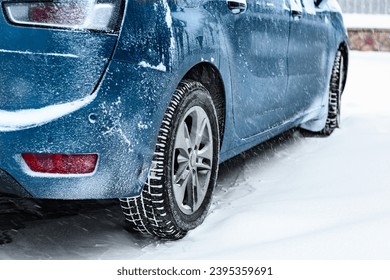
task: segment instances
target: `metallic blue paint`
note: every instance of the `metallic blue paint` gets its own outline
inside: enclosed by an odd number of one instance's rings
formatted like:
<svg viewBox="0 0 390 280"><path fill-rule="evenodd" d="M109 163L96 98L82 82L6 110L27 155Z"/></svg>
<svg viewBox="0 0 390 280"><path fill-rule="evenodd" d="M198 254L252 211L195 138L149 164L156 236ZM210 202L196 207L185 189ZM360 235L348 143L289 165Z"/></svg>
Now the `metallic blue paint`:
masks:
<svg viewBox="0 0 390 280"><path fill-rule="evenodd" d="M207 79L204 73L195 73L197 64L212 70L224 85L215 93L224 95L224 130L221 151L221 162L292 127L301 126L318 132L324 125L327 109L328 82L335 54L341 45L347 54L347 39L341 15L332 11L318 10L316 15L308 14L304 8L301 20L294 20L287 0L262 1L248 0L247 12L235 15L230 12L225 0L183 1L143 1L127 0L120 34L110 34L87 31L12 26L0 14L0 112L40 108L50 105L70 102L95 93L96 97L90 104L65 116L31 128L0 132L0 189L25 196L29 194L34 197L73 199L108 198L139 195L148 172L162 118L173 93L181 79L187 75ZM98 166L93 174L73 176L50 176L29 171L21 157L22 153L98 153ZM11 190L9 185L22 185Z"/></svg>

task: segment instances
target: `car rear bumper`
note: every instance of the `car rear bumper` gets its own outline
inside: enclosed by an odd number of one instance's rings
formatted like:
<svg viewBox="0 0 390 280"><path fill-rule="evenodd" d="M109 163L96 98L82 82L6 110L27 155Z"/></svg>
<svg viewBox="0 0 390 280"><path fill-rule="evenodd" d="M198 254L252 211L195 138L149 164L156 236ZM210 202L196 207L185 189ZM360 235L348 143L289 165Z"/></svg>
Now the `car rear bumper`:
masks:
<svg viewBox="0 0 390 280"><path fill-rule="evenodd" d="M154 149L159 126L168 101L171 97L162 95L161 88L168 88L163 82L169 80L165 77L166 73L112 60L96 92L93 100L82 107L61 117L27 127L22 127L0 131L0 162L1 178L8 182L7 187L0 181L3 186L0 191L41 198L85 199L113 198L139 195L147 175ZM87 174L73 174L67 175L40 173L31 171L22 158L21 153L68 154L98 154L98 162L94 172Z"/></svg>

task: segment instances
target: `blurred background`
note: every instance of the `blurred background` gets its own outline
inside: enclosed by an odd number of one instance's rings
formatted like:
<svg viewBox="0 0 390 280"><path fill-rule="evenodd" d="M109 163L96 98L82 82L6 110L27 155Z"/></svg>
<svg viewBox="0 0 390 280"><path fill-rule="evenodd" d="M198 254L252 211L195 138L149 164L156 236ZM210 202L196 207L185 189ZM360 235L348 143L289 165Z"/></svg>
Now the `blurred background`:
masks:
<svg viewBox="0 0 390 280"><path fill-rule="evenodd" d="M381 51L390 52L390 0L338 0L344 13L344 18L346 26L347 26L350 39L350 46L352 50L373 51Z"/></svg>

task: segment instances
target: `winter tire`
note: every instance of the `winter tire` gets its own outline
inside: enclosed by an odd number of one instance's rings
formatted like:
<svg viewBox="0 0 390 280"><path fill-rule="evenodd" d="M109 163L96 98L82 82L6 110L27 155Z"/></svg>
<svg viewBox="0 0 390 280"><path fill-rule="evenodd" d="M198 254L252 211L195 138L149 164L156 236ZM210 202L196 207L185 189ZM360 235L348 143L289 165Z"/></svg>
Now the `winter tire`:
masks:
<svg viewBox="0 0 390 280"><path fill-rule="evenodd" d="M167 239L180 239L189 231L202 223L210 206L213 190L215 186L217 177L219 156L219 135L217 114L210 95L200 82L186 80L181 82L176 90L165 114L159 133L151 168L142 192L139 197L121 199L121 206L129 225L133 230Z"/></svg>
<svg viewBox="0 0 390 280"><path fill-rule="evenodd" d="M320 132L322 135L329 136L335 129L339 127L340 123L341 99L343 88L343 79L344 75L343 70L344 72L343 62L344 64L342 52L339 50L336 55L332 70L330 82L328 102L328 113L326 123L324 128Z"/></svg>

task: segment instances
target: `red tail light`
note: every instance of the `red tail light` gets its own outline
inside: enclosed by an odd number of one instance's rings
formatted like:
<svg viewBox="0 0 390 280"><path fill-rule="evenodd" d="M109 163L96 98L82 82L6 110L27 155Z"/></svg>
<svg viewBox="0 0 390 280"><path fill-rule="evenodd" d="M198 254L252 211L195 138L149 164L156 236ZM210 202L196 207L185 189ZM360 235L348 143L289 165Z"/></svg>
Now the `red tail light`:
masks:
<svg viewBox="0 0 390 280"><path fill-rule="evenodd" d="M33 22L49 24L60 25L80 25L84 22L81 20L85 17L83 8L80 6L75 4L59 5L52 5L54 4L48 5L43 5L31 6L29 13L29 19Z"/></svg>
<svg viewBox="0 0 390 280"><path fill-rule="evenodd" d="M56 174L86 174L94 172L96 168L98 158L98 154L37 154L23 153L22 157L30 169L34 172Z"/></svg>

